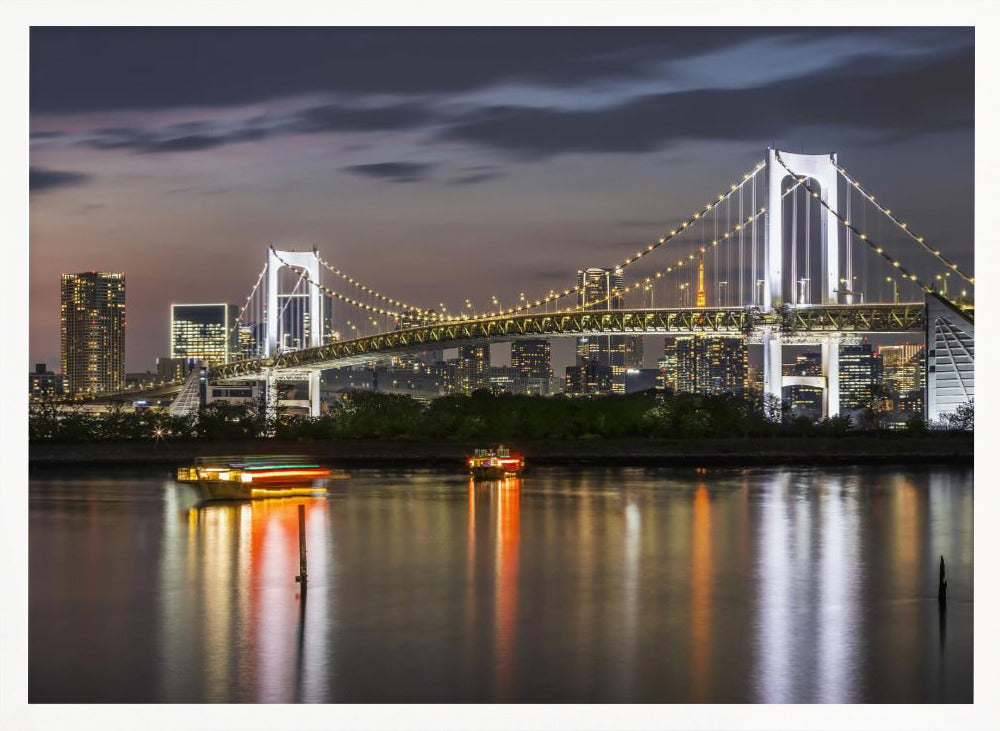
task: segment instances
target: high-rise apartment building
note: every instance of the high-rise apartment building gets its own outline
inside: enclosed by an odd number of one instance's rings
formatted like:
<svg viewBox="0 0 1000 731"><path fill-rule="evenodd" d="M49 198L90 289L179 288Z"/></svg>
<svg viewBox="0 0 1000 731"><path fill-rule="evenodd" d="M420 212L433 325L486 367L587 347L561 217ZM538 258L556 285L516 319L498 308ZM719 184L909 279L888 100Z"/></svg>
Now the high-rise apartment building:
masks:
<svg viewBox="0 0 1000 731"><path fill-rule="evenodd" d="M61 365L67 392L73 394L106 392L123 389L125 380L125 275L120 273L93 272L74 274L63 274L61 281Z"/></svg>
<svg viewBox="0 0 1000 731"><path fill-rule="evenodd" d="M590 361L609 368L611 372L611 392L625 394L627 337L618 335L597 335L578 338L577 365L581 366ZM624 283L623 270L619 268L604 269L600 268L592 268L578 272L578 283L580 287L580 304L582 308L596 310L616 310L624 307Z"/></svg>
<svg viewBox="0 0 1000 731"><path fill-rule="evenodd" d="M208 365L216 365L240 358L243 354L240 342L240 329L237 324L238 306L230 304L221 303L217 304L171 304L170 358L194 358ZM244 339L243 348L248 345Z"/></svg>
<svg viewBox="0 0 1000 731"><path fill-rule="evenodd" d="M488 343L463 346L458 348L458 360L455 371L456 385L456 390L468 394L480 389L490 389L490 352Z"/></svg>
<svg viewBox="0 0 1000 731"><path fill-rule="evenodd" d="M660 361L661 387L680 393L716 394L745 392L747 385L748 358L746 343L744 337L701 336L679 336L666 339L663 359Z"/></svg>

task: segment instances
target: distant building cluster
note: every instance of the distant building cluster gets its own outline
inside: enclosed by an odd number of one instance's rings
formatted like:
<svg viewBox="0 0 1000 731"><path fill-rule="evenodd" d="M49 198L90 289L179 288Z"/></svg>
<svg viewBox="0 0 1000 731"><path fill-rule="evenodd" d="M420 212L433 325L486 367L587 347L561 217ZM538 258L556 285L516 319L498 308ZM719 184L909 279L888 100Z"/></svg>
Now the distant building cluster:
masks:
<svg viewBox="0 0 1000 731"><path fill-rule="evenodd" d="M385 361L325 371L321 391L327 401L349 391L374 390L431 399L442 395L482 391L543 396L561 394L578 397L631 393L652 389L686 394L744 394L760 388L760 368L751 362L745 335L687 335L666 337L656 368L644 368L645 350L655 338L623 335L589 335L576 338L575 361L561 374L554 373L551 341L537 337L512 341L509 366L492 365L489 343L470 343L455 349L450 359L440 350L397 355ZM239 307L229 303L172 303L168 354L157 359L155 372L125 373L125 274L94 271L61 275L61 373L53 372L40 362L29 375L29 392L32 399L91 395L182 380L195 369L263 355L264 325L239 323ZM896 424L923 413L927 364L923 344L876 345L865 342L840 346L840 413L852 415L877 412ZM823 366L820 352L803 347L783 367L783 403L792 415L819 419L823 414ZM579 308L596 313L624 307L623 271L619 268L579 270ZM252 381L203 388L205 403L221 400L239 403L259 397L259 384ZM290 315L303 321L297 330L289 321L280 347L302 347L310 331L308 311ZM333 300L327 293L321 298L324 344L342 337L333 330ZM292 299L281 303L283 319L305 303ZM419 325L421 313L397 321L397 329ZM697 301L701 305L704 294L703 273L700 268Z"/></svg>

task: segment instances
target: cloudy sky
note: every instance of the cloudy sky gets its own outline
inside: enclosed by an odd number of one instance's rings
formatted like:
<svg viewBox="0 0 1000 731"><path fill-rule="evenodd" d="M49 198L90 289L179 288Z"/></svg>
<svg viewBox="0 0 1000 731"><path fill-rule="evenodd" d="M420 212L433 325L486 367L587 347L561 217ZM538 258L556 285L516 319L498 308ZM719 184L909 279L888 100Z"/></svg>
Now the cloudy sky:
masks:
<svg viewBox="0 0 1000 731"><path fill-rule="evenodd" d="M170 302L243 300L261 267L268 242L289 248L316 246L340 268L381 291L427 306L498 294L502 300L570 285L578 267L609 265L687 215L763 157L767 145L805 152L838 151L840 162L964 268L973 268L974 36L972 29L593 29L128 29L31 29L30 352L31 361L59 361L58 290L60 273L97 269L127 273L127 369L146 370L166 351Z"/></svg>

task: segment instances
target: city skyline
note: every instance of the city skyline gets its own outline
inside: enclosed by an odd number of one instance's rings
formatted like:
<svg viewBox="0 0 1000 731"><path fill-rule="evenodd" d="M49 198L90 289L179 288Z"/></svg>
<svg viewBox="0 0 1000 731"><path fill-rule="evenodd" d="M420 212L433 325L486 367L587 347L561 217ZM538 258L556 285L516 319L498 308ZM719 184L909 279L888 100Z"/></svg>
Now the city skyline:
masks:
<svg viewBox="0 0 1000 731"><path fill-rule="evenodd" d="M507 299L569 285L579 268L608 265L701 204L730 173L733 159L753 163L770 142L793 149L836 146L841 158L874 189L892 191L892 202L963 267L972 269L972 29L684 29L628 30L338 30L161 29L123 34L108 29L32 31L30 363L58 361L57 276L76 270L125 271L130 280L125 369L147 370L167 351L170 302L240 302L268 241L300 249L315 244L359 278L427 306L462 302L472 291ZM281 66L237 86L217 57L246 58L258 42L295 50ZM779 91L783 103L736 124L706 123L716 105L747 99L749 90L764 102ZM173 82L189 68L182 52L155 69L150 61L167 42L200 51L204 82L195 90ZM358 74L325 73L355 52L360 38L386 51ZM432 40L439 52L396 75L392 48L409 58ZM824 83L835 89L839 108L806 103ZM461 69L450 63L474 43L487 50ZM553 361L564 365L573 345L565 341L553 347ZM929 165L938 173L911 184L916 169ZM812 89L801 107L788 108L797 90ZM130 81L135 68L150 72L141 89ZM83 58L95 42L106 48L100 60ZM685 110L686 121L664 113L664 104ZM516 43L526 50L519 59L503 51ZM300 73L306 58L317 67ZM848 120L849 108L865 109Z"/></svg>

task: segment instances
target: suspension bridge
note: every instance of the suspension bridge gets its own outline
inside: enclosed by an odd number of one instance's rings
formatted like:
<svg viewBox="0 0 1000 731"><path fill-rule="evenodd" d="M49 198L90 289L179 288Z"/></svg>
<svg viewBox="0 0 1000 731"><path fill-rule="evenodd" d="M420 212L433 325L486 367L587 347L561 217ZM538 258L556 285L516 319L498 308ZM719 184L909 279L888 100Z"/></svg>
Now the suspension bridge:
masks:
<svg viewBox="0 0 1000 731"><path fill-rule="evenodd" d="M484 312L467 299L462 307L430 306L402 301L354 279L315 250L295 251L268 247L266 260L240 310L231 334L240 342L240 357L168 386L178 392L171 413L188 413L197 408L200 382L264 381L268 404L275 404L278 381L308 381L310 414L318 415L320 371L411 353L523 338L579 337L598 334L739 336L763 347L763 398L781 398L782 387L792 382L782 372L782 348L787 345L815 345L821 348L824 415L839 413L840 345L870 333L923 333L926 345L925 412L933 422L974 398L974 279L840 165L835 154L809 155L768 149L766 156L682 221L621 260L604 265L623 282L601 298L590 296L583 280L532 298L510 294L506 308L496 296ZM102 400L135 396L137 392L100 395Z"/></svg>

